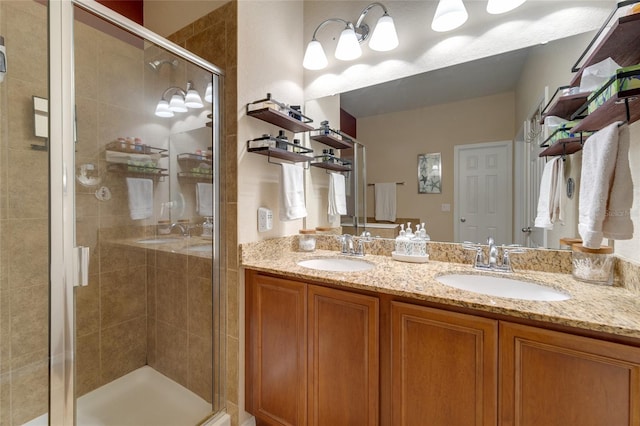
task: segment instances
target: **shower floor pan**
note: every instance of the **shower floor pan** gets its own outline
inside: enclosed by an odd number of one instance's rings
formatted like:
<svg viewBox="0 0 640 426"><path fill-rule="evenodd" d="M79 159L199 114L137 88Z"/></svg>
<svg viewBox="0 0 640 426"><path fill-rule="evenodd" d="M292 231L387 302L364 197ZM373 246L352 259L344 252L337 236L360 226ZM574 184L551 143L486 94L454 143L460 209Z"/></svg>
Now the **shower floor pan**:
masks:
<svg viewBox="0 0 640 426"><path fill-rule="evenodd" d="M77 426L131 426L152 425L157 426L196 425L211 413L211 405L192 392L148 366L144 366L79 398L77 402ZM47 416L46 414L25 424L25 426L34 426L47 425Z"/></svg>

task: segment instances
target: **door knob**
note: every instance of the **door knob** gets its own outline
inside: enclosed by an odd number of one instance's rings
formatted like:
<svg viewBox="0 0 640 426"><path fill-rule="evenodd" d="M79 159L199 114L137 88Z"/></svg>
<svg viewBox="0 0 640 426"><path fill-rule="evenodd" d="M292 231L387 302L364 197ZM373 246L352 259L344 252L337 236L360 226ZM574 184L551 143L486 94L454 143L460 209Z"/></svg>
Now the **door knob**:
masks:
<svg viewBox="0 0 640 426"><path fill-rule="evenodd" d="M531 227L525 227L524 229L523 227L521 231L524 233L531 233L532 231Z"/></svg>
<svg viewBox="0 0 640 426"><path fill-rule="evenodd" d="M460 217L460 222L462 222L462 223L466 222L466 218L462 217L461 219Z"/></svg>

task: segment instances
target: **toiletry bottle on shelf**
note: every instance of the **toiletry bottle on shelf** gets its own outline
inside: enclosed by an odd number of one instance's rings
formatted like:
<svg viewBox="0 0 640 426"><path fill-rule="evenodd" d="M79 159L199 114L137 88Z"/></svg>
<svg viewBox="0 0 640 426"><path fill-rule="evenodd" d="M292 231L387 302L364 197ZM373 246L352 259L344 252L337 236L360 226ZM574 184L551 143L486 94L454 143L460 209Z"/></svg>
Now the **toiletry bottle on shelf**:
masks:
<svg viewBox="0 0 640 426"><path fill-rule="evenodd" d="M320 127L321 134L328 135L330 134L329 122L327 120L320 122L321 128Z"/></svg>
<svg viewBox="0 0 640 426"><path fill-rule="evenodd" d="M300 153L301 151L301 149L299 147L301 146L301 142L300 139L293 139L293 144L296 145L292 148L294 153Z"/></svg>
<svg viewBox="0 0 640 426"><path fill-rule="evenodd" d="M288 139L283 130L279 130L278 136L276 138L276 147L280 149L287 150L288 148Z"/></svg>

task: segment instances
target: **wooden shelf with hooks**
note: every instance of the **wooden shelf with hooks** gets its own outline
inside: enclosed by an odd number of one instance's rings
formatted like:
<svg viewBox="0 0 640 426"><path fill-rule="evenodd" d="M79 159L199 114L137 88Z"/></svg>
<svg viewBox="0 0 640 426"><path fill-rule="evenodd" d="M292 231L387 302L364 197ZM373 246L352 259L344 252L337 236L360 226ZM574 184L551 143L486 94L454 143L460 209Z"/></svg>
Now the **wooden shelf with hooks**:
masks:
<svg viewBox="0 0 640 426"><path fill-rule="evenodd" d="M568 155L573 154L581 150L583 145L581 137L574 137L572 138L561 139L557 141L552 145L540 152L539 157L554 156Z"/></svg>
<svg viewBox="0 0 640 426"><path fill-rule="evenodd" d="M566 120L570 120L572 116L580 107L584 105L591 92L583 92L583 93L561 96L551 106L547 111L543 111L542 117L539 124L544 124L544 119L548 116L556 116Z"/></svg>
<svg viewBox="0 0 640 426"><path fill-rule="evenodd" d="M640 119L640 89L634 89L617 93L578 123L575 127L571 129L572 132L593 131L599 130L616 121L625 121L630 124Z"/></svg>

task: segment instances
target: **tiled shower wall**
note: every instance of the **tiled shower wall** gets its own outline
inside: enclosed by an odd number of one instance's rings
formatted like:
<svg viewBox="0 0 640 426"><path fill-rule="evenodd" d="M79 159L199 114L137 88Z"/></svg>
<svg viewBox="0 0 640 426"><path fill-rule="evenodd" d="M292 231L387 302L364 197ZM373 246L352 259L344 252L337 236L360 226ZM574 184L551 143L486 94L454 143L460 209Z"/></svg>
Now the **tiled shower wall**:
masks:
<svg viewBox="0 0 640 426"><path fill-rule="evenodd" d="M233 0L190 24L168 37L172 41L220 67L224 72L224 82L223 107L224 125L221 152L221 180L220 184L222 200L222 240L221 266L225 275L225 281L221 294L225 301L226 311L222 313L226 321L226 327L222 327L226 344L225 364L226 390L226 409L232 419L232 425L238 425L239 377L239 301L237 238L237 81L237 1Z"/></svg>
<svg viewBox="0 0 640 426"><path fill-rule="evenodd" d="M47 16L45 7L32 1L0 1L0 35L4 36L8 60L8 73L0 86L0 425L18 425L46 411L48 400L48 161L47 152L32 150L31 144L43 145L45 140L34 136L34 126L32 96L46 98L48 94L47 51Z"/></svg>

